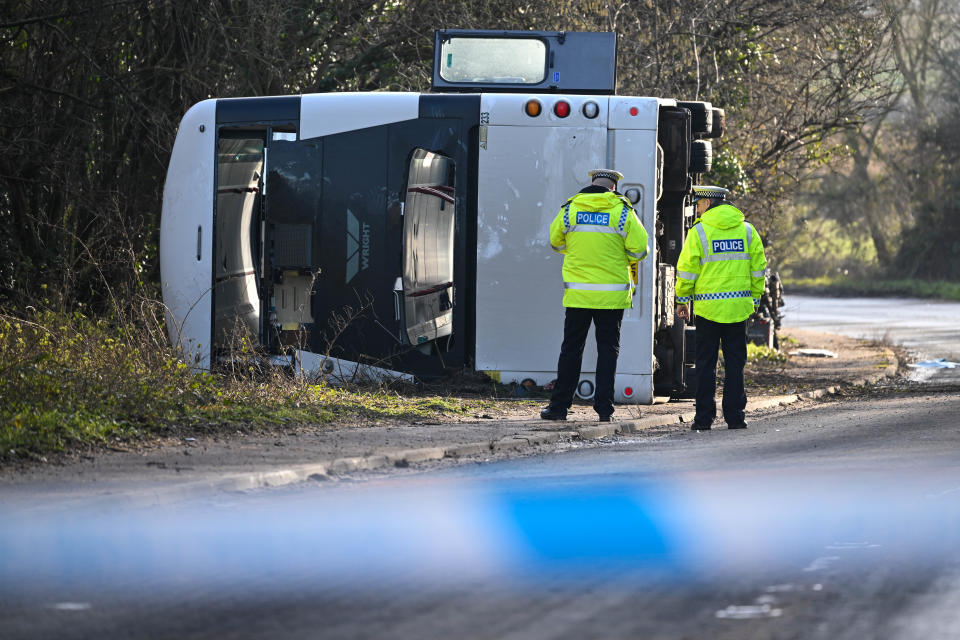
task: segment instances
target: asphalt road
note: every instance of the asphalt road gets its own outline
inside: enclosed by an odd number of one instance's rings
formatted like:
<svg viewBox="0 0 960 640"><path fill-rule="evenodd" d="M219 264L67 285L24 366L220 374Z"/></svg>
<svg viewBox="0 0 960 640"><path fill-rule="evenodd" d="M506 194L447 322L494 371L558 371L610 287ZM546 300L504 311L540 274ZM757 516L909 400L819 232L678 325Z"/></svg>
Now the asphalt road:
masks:
<svg viewBox="0 0 960 640"><path fill-rule="evenodd" d="M83 511L54 514L0 505L0 638L374 638L419 637L506 638L761 638L935 640L960 636L960 395L948 370L936 373L939 393L895 390L772 413L752 421L747 431L665 432L577 446L561 453L482 464L414 468L396 473L351 476L348 480L245 493L208 495L174 505L103 504ZM844 332L826 301L813 301L787 316L799 327ZM826 318L823 327L800 324L804 312L816 309ZM950 338L940 338L928 355L951 356ZM945 313L938 335L949 336L956 316ZM901 340L922 340L923 330L907 326ZM876 308L875 322L894 325ZM907 312L884 303L897 319Z"/></svg>
<svg viewBox="0 0 960 640"><path fill-rule="evenodd" d="M960 303L933 300L894 298L824 298L812 296L790 295L785 297L784 326L838 334L870 340L884 341L904 347L919 360L933 360L941 358L960 363ZM960 369L936 370L936 378L960 382Z"/></svg>
<svg viewBox="0 0 960 640"><path fill-rule="evenodd" d="M747 431L675 432L576 448L560 454L493 463L359 477L350 482L210 497L163 508L101 507L92 512L39 516L1 512L0 543L0 638L264 638L462 637L467 638L957 638L960 628L960 397L896 393L782 412L754 422Z"/></svg>

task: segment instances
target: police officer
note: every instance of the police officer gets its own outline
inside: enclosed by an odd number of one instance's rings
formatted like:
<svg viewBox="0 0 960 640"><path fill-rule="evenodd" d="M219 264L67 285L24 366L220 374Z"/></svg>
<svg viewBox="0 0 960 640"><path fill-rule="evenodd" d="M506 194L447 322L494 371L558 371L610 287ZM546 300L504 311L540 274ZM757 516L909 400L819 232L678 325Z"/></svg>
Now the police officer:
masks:
<svg viewBox="0 0 960 640"><path fill-rule="evenodd" d="M550 243L554 250L565 255L562 272L564 283L563 305L566 309L563 340L558 363L558 377L548 406L541 411L541 418L549 420L565 420L580 376L582 356L590 323L594 323L597 348L596 380L594 407L601 421L609 421L613 413L614 383L623 310L632 306L633 282L630 266L646 256L648 236L629 201L615 189L623 175L615 170L601 169L589 172L592 182L565 203L550 226Z"/></svg>
<svg viewBox="0 0 960 640"><path fill-rule="evenodd" d="M726 201L728 190L713 186L693 186L698 217L688 233L678 260L676 279L676 314L683 319L689 319L688 303L693 300L696 317L696 411L692 430L709 430L716 415L715 391L718 350L722 346L724 356L725 370L722 410L728 429L746 428L744 411L746 404L743 370L746 362L746 319L755 312L764 290L766 262L762 241L754 228L739 210Z"/></svg>

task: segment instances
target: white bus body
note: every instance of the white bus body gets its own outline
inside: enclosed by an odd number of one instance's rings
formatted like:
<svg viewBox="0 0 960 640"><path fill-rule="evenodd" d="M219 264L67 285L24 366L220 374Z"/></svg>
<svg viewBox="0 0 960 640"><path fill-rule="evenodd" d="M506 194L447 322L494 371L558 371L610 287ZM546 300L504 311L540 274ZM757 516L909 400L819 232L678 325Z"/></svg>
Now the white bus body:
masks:
<svg viewBox="0 0 960 640"><path fill-rule="evenodd" d="M162 285L170 336L197 367L208 368L217 358L229 357L243 336L273 354L314 353L425 376L465 367L487 372L502 382L533 380L539 386L554 380L563 324L561 257L549 248L548 227L562 204L587 183L590 169L614 168L626 175L618 189L632 200L650 239L649 254L640 264L633 308L625 311L615 389L617 403L647 403L684 387L684 326L673 318L673 268L692 214L688 193L698 168L690 164L693 135L720 135L719 126L691 130L691 113L718 113L707 103L685 103L665 98L618 96L574 79L574 87L461 86L447 82L442 93L334 93L279 97L205 100L187 112L178 132L165 185L160 246ZM555 66L577 53L577 35L540 34ZM590 336L578 394L591 397L596 353ZM438 32L438 54L450 34ZM539 102L540 114L530 115L529 102ZM446 84L435 68L435 86ZM596 54L596 40L584 40Z"/></svg>

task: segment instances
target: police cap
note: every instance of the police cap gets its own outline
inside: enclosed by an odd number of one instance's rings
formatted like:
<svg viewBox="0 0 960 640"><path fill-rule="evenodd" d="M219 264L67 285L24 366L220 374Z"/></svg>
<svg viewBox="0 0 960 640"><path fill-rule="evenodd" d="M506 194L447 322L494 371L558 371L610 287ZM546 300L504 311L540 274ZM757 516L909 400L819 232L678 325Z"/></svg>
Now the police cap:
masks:
<svg viewBox="0 0 960 640"><path fill-rule="evenodd" d="M615 183L624 178L624 175L618 171L610 169L596 169L589 172L589 175L592 181L598 178L607 178Z"/></svg>
<svg viewBox="0 0 960 640"><path fill-rule="evenodd" d="M729 190L721 187L708 185L695 185L693 188L694 199L698 200L708 198L718 200L726 200L729 194Z"/></svg>

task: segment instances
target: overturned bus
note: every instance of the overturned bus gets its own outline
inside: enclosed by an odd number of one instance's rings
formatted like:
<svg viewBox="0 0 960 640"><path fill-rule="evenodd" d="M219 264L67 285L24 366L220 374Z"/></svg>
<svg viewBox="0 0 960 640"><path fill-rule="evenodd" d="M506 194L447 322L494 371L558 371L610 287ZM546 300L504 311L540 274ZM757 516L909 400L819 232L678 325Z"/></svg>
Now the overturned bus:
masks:
<svg viewBox="0 0 960 640"><path fill-rule="evenodd" d="M624 314L615 396L619 403L645 403L684 391L688 329L673 315L675 264L694 213L690 197L692 183L711 167L711 142L723 132L724 112L705 102L615 95L616 37L614 33L444 31L436 32L431 93L370 92L204 100L190 109L182 120L170 160L163 200L160 253L163 295L171 338L200 369L232 355L240 336L280 362L307 369L352 363L420 376L435 376L454 369L473 368L504 382L546 383L554 378L563 326L561 256L550 250L547 230L560 205L588 182L589 169L612 167L625 175L618 188L633 203L650 237L649 257L639 263L633 307ZM592 397L595 349L589 337L578 395Z"/></svg>

